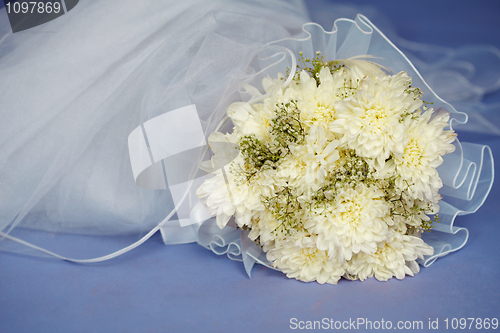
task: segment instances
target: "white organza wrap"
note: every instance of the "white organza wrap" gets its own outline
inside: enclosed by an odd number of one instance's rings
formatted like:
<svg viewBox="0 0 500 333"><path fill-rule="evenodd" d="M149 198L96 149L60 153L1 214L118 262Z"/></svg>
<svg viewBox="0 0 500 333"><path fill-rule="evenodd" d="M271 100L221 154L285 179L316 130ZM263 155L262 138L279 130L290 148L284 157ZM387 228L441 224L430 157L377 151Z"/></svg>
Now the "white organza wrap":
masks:
<svg viewBox="0 0 500 333"><path fill-rule="evenodd" d="M243 88L247 83L259 88L262 77L295 68L295 54L302 50L307 58L319 50L329 60L367 54L376 57L376 61L395 72L406 71L413 79L413 85L423 89L425 100L451 113L450 127L466 126L467 116L440 98L424 81L410 61L363 15L353 20L337 19L330 33L314 23L304 24L306 17L300 5L281 1L269 2L188 1L173 5L154 3L156 13L145 22L134 17L144 18L151 10L146 3L126 0L122 5L136 11L112 20L113 24L84 21L113 6L108 2L81 1L81 11L75 10L41 27L60 32L40 43L29 33L21 37L3 36L0 51L0 99L2 103L0 129L0 214L1 247L19 251L14 245L21 244L54 255L56 251L26 230L39 230L57 234L72 233L95 235L137 234L138 241L110 255L85 261L106 260L140 245L159 229L166 244L197 242L218 254L227 254L230 259L243 260L248 274L255 262L269 265L262 251L249 240L245 233L228 227L219 231L213 219L207 216L194 195L197 184L210 176L199 172L198 163L208 158L206 140L224 118L227 107L235 101L252 99ZM445 162L439 169L444 184L440 206L441 223L423 236L425 241L435 248L435 255L426 259L422 264L429 265L437 258L462 247L468 239L467 229L453 226L456 216L475 212L484 201L493 183L493 160L489 147L456 141L456 152L445 156ZM484 50L468 63L469 54L449 53L441 66L420 64L423 73L434 73L433 86L442 96L451 96L458 103L472 103L489 89L498 88L500 73L485 87L463 70L482 65L474 63L476 58L488 57L500 67L498 50ZM476 95L463 101L453 92L458 89L475 91ZM78 256L93 254L82 248ZM461 85L449 85L462 76ZM79 36L80 43L68 43ZM65 243L64 251L73 245ZM491 132L499 131L493 124ZM476 120L483 116L473 113ZM102 33L115 27L116 31Z"/></svg>

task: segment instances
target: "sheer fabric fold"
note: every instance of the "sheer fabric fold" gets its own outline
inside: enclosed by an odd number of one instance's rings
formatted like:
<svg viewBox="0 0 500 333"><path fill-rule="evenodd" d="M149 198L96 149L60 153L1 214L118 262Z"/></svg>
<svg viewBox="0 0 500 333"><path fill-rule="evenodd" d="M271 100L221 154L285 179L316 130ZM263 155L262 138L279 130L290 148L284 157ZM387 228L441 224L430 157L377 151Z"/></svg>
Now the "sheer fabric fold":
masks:
<svg viewBox="0 0 500 333"><path fill-rule="evenodd" d="M307 19L299 3L284 1L263 2L257 1L187 1L183 2L121 1L119 13L114 1L82 1L77 8L60 18L21 33L3 35L0 51L0 97L2 101L0 131L0 229L3 234L22 238L23 228L45 231L58 235L69 233L112 236L134 234L137 240L161 222L174 207L169 191L143 189L134 184L126 139L132 130L146 121L166 112L190 104L197 104L205 135L215 129L212 119L221 115L238 94L235 87L251 73L245 72L248 63L262 43L296 34ZM57 251L53 241L43 242L41 237L35 244ZM62 243L62 252L72 245ZM0 246L8 246L8 242L1 241Z"/></svg>

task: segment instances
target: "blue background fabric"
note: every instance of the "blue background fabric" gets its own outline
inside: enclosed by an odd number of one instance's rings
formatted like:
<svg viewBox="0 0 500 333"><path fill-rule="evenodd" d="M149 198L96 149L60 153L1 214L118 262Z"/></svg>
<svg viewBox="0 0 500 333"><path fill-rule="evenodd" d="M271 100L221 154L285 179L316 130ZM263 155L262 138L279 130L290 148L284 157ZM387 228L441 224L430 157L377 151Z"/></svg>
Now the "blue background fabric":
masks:
<svg viewBox="0 0 500 333"><path fill-rule="evenodd" d="M159 233L137 249L113 260L97 264L80 265L52 259L0 252L0 332L280 332L289 331L292 318L302 321L321 321L325 318L341 321L363 319L373 321L390 320L394 327L398 321L423 321L425 331L429 331L429 321L439 320L439 331L444 331L446 318L450 324L453 318L499 318L500 290L496 279L500 272L498 235L500 231L497 204L500 197L500 186L495 184L484 205L474 214L457 218L456 225L467 227L470 233L468 243L459 251L440 259L414 277L380 283L372 278L364 282L341 280L337 286L304 283L287 278L281 273L256 264L249 279L242 264L217 255L196 244L164 246ZM400 36L408 40L456 48L468 44L491 44L500 48L500 4L496 1L431 1L407 2L378 0L374 6L387 17ZM102 252L111 252L128 241L127 236L113 237L104 242L99 237L67 236L66 242L77 241ZM500 156L500 137L486 134L459 132L460 140L489 145L495 156ZM330 1L307 1L312 21L329 26ZM500 102L500 91L485 96L484 102L491 104ZM371 1L339 2L351 5L369 5ZM384 32L384 27L373 21Z"/></svg>

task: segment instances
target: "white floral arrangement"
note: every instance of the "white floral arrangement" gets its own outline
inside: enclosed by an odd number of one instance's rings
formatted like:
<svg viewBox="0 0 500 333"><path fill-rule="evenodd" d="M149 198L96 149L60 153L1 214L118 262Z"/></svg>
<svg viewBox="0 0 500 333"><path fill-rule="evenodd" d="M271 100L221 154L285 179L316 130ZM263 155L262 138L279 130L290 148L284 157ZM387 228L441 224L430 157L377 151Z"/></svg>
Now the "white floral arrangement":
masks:
<svg viewBox="0 0 500 333"><path fill-rule="evenodd" d="M394 277L400 279L419 272L418 259L435 251L421 239L420 233L431 230L433 222L438 222L439 192L442 182L436 168L443 162L442 155L453 152L456 133L447 129L449 113L436 112L423 101L421 89L411 86L411 78L404 71L391 76L388 69L377 64L368 56L326 62L318 51L315 59L306 59L300 54L301 65L289 85L284 86L285 76L280 73L276 79L266 78L261 82L266 93L256 102L237 102L228 107L227 114L234 126L232 133L212 133L209 139L210 144L225 142L239 146L239 154L232 162L217 171L198 188L197 194L220 228L230 225L248 231L249 237L260 246L273 266L291 278L303 281L336 284L342 277L352 280L364 280L373 276L382 282Z"/></svg>

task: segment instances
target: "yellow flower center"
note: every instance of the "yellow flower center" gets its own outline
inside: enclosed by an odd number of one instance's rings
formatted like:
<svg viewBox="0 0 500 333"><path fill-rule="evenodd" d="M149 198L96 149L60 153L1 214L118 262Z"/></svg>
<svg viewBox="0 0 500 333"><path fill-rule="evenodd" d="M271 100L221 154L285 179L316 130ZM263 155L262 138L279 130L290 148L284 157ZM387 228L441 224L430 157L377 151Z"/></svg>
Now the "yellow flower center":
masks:
<svg viewBox="0 0 500 333"><path fill-rule="evenodd" d="M320 121L325 123L329 123L333 121L334 119L333 113L334 114L333 110L325 106L318 102L316 107L314 111L313 121Z"/></svg>
<svg viewBox="0 0 500 333"><path fill-rule="evenodd" d="M366 110L364 116L363 125L367 130L372 132L379 133L387 128L387 114L385 109L378 105Z"/></svg>
<svg viewBox="0 0 500 333"><path fill-rule="evenodd" d="M381 257L385 256L387 251L388 245L389 244L385 243L384 246L379 247L374 254L375 257Z"/></svg>
<svg viewBox="0 0 500 333"><path fill-rule="evenodd" d="M319 251L319 250L311 248L303 248L301 251L301 256L309 261L313 261L317 260L320 255L321 257L321 253Z"/></svg>
<svg viewBox="0 0 500 333"><path fill-rule="evenodd" d="M416 167L420 165L421 165L421 160L423 153L416 140L412 138L405 148L404 153L403 159L403 163L407 165L408 166L412 166Z"/></svg>
<svg viewBox="0 0 500 333"><path fill-rule="evenodd" d="M346 210L340 213L340 216L342 221L346 221L349 227L352 228L356 228L359 222L360 217L360 213L362 209L362 207L356 202L348 200L347 200L343 202L344 206L345 204Z"/></svg>

